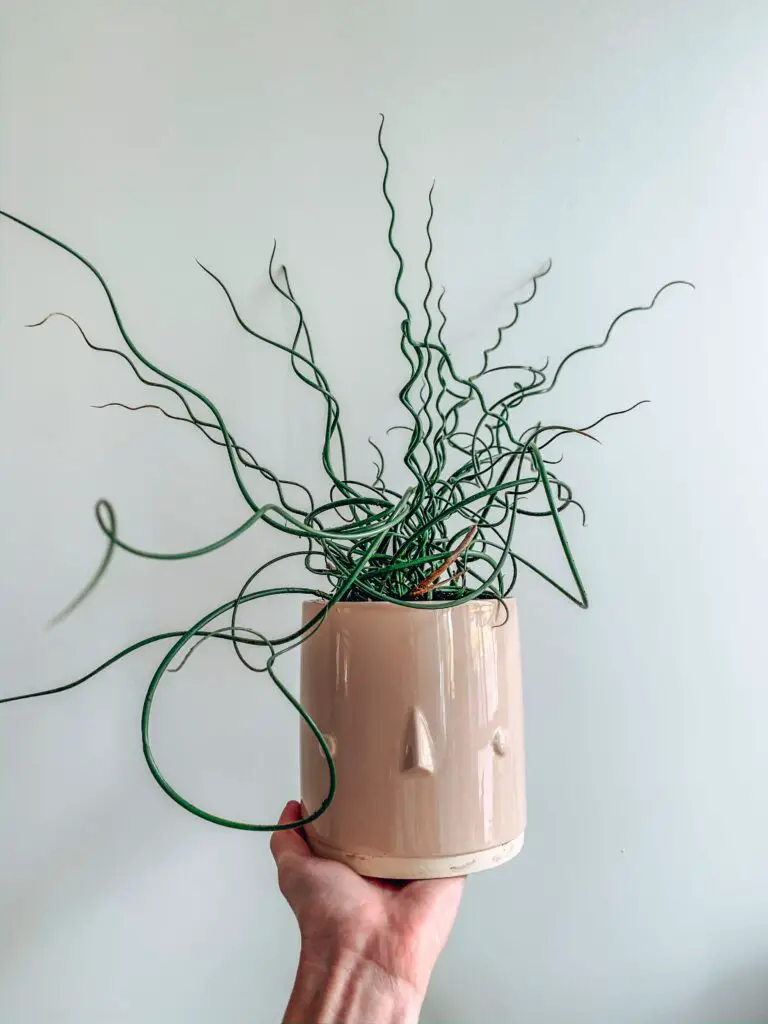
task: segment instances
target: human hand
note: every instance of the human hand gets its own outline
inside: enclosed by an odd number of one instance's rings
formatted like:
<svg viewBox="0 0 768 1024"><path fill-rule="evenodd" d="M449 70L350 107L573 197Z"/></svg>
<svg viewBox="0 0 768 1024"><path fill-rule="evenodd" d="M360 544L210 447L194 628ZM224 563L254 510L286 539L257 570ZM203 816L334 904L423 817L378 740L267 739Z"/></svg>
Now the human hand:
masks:
<svg viewBox="0 0 768 1024"><path fill-rule="evenodd" d="M280 888L297 918L301 935L301 953L296 982L283 1024L362 1024L416 1022L432 969L452 929L465 883L462 878L420 880L403 884L361 877L344 864L314 856L300 831L273 832L271 847L277 866ZM291 801L279 819L283 825L301 818L300 804Z"/></svg>

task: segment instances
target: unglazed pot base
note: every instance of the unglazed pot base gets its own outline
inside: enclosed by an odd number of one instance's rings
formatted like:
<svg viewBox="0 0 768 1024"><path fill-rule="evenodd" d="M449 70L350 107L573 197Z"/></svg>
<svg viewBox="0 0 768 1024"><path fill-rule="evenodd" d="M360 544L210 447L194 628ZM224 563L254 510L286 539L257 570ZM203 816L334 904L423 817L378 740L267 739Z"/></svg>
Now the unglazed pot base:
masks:
<svg viewBox="0 0 768 1024"><path fill-rule="evenodd" d="M336 860L345 864L361 876L393 880L408 880L462 876L494 868L512 859L523 849L525 833L516 839L492 848L466 854L431 858L410 858L346 853L308 834L309 845L315 853L324 858Z"/></svg>

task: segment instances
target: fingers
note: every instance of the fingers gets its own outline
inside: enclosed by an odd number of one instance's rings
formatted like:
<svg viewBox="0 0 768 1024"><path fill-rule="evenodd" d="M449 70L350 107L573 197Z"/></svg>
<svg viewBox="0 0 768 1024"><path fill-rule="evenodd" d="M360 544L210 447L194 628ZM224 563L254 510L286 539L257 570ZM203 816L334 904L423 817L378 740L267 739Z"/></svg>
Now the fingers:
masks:
<svg viewBox="0 0 768 1024"><path fill-rule="evenodd" d="M463 876L446 878L435 878L415 880L407 884L407 888L413 896L417 896L421 900L429 900L440 897L449 892L461 894L467 878Z"/></svg>
<svg viewBox="0 0 768 1024"><path fill-rule="evenodd" d="M273 832L270 843L270 848L275 861L279 868L281 861L288 857L311 857L311 852L307 844L298 831L292 830ZM301 819L302 815L300 804L296 801L289 801L280 816L278 824L286 825Z"/></svg>
<svg viewBox="0 0 768 1024"><path fill-rule="evenodd" d="M465 882L465 877L455 877L451 878L431 879L413 881L403 890L403 894L412 906L428 917L436 916L445 920L449 927L458 911L463 893Z"/></svg>

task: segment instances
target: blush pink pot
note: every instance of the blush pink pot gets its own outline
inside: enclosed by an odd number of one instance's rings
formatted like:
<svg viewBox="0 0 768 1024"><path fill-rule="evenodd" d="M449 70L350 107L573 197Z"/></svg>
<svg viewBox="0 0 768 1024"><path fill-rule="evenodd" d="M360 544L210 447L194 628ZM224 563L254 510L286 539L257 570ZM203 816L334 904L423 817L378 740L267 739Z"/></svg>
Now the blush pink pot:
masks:
<svg viewBox="0 0 768 1024"><path fill-rule="evenodd" d="M439 877L471 873L500 865L520 852L524 839L526 812L521 665L516 603L480 600L451 608L435 604L414 608L380 602L340 603L331 608L319 629L301 647L301 702L325 736L336 765L338 786L334 802L307 830L309 843L318 854L344 862L362 875L395 879ZM308 727L301 723L301 786L303 803L308 812L320 806L328 788L328 771L323 753ZM304 602L302 619L305 623L321 609L322 602Z"/></svg>

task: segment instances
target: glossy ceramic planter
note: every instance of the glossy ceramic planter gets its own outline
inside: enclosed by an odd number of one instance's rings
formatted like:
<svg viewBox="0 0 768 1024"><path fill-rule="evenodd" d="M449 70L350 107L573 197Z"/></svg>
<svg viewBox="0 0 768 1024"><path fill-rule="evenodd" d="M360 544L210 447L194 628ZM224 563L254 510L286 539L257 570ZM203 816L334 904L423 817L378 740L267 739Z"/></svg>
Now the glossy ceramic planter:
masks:
<svg viewBox="0 0 768 1024"><path fill-rule="evenodd" d="M487 601L478 601L455 607L408 608L385 603L340 603L332 608L319 630L302 645L301 701L327 739L337 769L338 789L332 805L306 831L316 853L342 861L363 875L397 879L451 876L487 869L512 858L522 849L526 819L522 689L516 604ZM319 806L327 792L328 772L323 753L308 727L302 723L301 780L303 803L309 811ZM304 622L317 614L320 602L305 602Z"/></svg>

